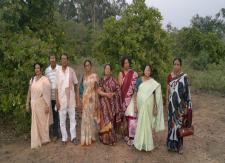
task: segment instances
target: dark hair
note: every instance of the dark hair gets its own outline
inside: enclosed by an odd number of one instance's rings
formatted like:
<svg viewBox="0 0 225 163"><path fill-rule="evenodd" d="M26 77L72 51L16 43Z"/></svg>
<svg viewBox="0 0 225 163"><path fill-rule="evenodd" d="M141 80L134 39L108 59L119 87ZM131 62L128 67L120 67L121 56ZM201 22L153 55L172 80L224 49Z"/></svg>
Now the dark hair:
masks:
<svg viewBox="0 0 225 163"><path fill-rule="evenodd" d="M151 72L150 76L152 76L153 72L152 65L150 64L145 64L143 68L143 74L146 67L149 67Z"/></svg>
<svg viewBox="0 0 225 163"><path fill-rule="evenodd" d="M62 53L61 58L60 56L61 60L63 55L67 57L67 61L69 58L67 53Z"/></svg>
<svg viewBox="0 0 225 163"><path fill-rule="evenodd" d="M177 59L180 63L180 66L182 66L182 62L181 58L178 57L174 58L173 62L173 66L176 60L177 62Z"/></svg>
<svg viewBox="0 0 225 163"><path fill-rule="evenodd" d="M33 65L34 70L35 68L36 67L34 66L39 65L41 70L42 70L43 65L41 63L37 62Z"/></svg>
<svg viewBox="0 0 225 163"><path fill-rule="evenodd" d="M87 62L92 66L92 62L88 59L87 58L84 62L84 67Z"/></svg>
<svg viewBox="0 0 225 163"><path fill-rule="evenodd" d="M57 59L56 55L53 53L52 52L49 56L49 60L52 56L56 57L54 58Z"/></svg>
<svg viewBox="0 0 225 163"><path fill-rule="evenodd" d="M110 64L105 64L104 67L104 71L106 67L109 66L111 71L112 71L112 65Z"/></svg>
<svg viewBox="0 0 225 163"><path fill-rule="evenodd" d="M127 59L131 67L132 62L131 58L128 56L124 56L121 60L121 66L124 67L124 64Z"/></svg>

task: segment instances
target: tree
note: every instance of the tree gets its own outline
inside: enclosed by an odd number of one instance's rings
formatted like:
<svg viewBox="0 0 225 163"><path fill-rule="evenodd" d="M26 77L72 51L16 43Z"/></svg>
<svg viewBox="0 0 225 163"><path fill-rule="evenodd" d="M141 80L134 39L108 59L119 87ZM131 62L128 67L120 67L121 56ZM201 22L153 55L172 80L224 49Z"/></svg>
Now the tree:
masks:
<svg viewBox="0 0 225 163"><path fill-rule="evenodd" d="M56 41L61 35L60 29L57 28L57 25L53 15L54 13L54 6L53 1L37 0L39 1L27 0L26 1L20 0L11 0L13 1L2 0L0 8L0 55L1 59L0 70L0 116L1 120L6 120L14 124L16 131L20 132L29 131L29 116L26 116L25 111L25 101L29 83L29 79L33 76L34 70L32 65L36 62L39 62L46 66L48 62L48 57L49 53L57 51L60 46Z"/></svg>
<svg viewBox="0 0 225 163"><path fill-rule="evenodd" d="M217 13L213 18L212 16L200 17L198 14L192 18L191 23L192 27L196 27L197 28L202 32L207 33L212 32L210 33L215 33L217 34L219 38L225 38L225 9L223 8L222 8L219 13Z"/></svg>
<svg viewBox="0 0 225 163"><path fill-rule="evenodd" d="M69 20L73 20L77 22L84 22L85 24L92 23L94 27L98 24L100 24L104 21L102 20L111 16L119 15L123 9L124 8L126 7L127 3L123 0L112 0L114 1L108 0L64 0L60 2L59 3L59 9L60 13L64 16L65 19Z"/></svg>
<svg viewBox="0 0 225 163"><path fill-rule="evenodd" d="M160 13L157 9L153 8L148 8L143 0L138 0L133 2L122 14L122 18L117 20L114 16L105 20L103 26L103 30L98 41L96 45L94 57L96 57L103 63L110 63L114 65L117 72L120 70L120 66L119 62L121 58L121 56L128 55L132 57L134 62L133 65L136 70L143 70L142 66L147 63L153 64L154 70L154 76L161 82L164 87L165 83L165 78L171 60L170 45L169 39L167 33L162 29L162 25L161 23L162 17Z"/></svg>

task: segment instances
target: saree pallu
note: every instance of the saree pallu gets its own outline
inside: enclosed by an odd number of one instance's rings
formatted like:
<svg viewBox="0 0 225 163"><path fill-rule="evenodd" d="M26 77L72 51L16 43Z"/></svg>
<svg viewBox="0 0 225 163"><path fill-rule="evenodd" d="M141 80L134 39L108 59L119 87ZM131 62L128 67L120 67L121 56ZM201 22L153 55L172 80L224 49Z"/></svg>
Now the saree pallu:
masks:
<svg viewBox="0 0 225 163"><path fill-rule="evenodd" d="M169 92L168 119L168 129L167 146L168 150L177 151L179 151L180 148L183 144L183 138L179 137L178 134L178 129L184 126L184 122L186 117L187 111L190 108L192 108L191 97L189 87L189 82L187 74L182 73L182 74L177 77L173 78L169 83Z"/></svg>
<svg viewBox="0 0 225 163"><path fill-rule="evenodd" d="M123 117L124 132L126 136L131 137L129 138L134 138L134 135L128 133L132 133L136 131L135 125L130 125L135 123L131 122L136 118L136 114L134 112L134 105L133 101L135 89L136 82L138 78L138 74L131 69L130 69L126 75L123 71L122 74L122 79L123 83L121 87L122 104L123 112L124 112L126 117Z"/></svg>
<svg viewBox="0 0 225 163"><path fill-rule="evenodd" d="M138 120L136 132L134 140L134 146L139 150L141 150L150 151L154 149L154 146L152 132L154 130L157 132L164 130L165 128L164 122L163 105L162 95L161 88L160 84L155 81L154 79L150 79L150 80L144 82L140 84L137 95L138 115ZM155 104L156 101L157 109L157 116L153 116L153 108Z"/></svg>
<svg viewBox="0 0 225 163"><path fill-rule="evenodd" d="M110 99L104 96L100 96L99 98L100 106L100 130L99 134L100 140L103 144L111 144L111 145L115 143L117 139L116 137L115 128L119 124L121 120L122 104L121 97L121 93L120 88L116 79L111 76L110 77L106 77L100 80L99 85L103 92L108 93L114 93L114 95L112 99Z"/></svg>

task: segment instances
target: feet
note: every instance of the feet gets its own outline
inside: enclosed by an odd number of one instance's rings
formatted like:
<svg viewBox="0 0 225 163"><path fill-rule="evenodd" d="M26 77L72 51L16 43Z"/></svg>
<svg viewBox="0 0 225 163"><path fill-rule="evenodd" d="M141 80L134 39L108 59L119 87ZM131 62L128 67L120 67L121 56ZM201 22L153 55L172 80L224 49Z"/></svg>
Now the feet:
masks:
<svg viewBox="0 0 225 163"><path fill-rule="evenodd" d="M183 153L183 146L181 146L178 152L181 156Z"/></svg>
<svg viewBox="0 0 225 163"><path fill-rule="evenodd" d="M62 141L62 145L64 146L68 143L66 141Z"/></svg>
<svg viewBox="0 0 225 163"><path fill-rule="evenodd" d="M127 141L127 145L132 146L133 146L133 141L134 140L130 139Z"/></svg>
<svg viewBox="0 0 225 163"><path fill-rule="evenodd" d="M53 137L52 140L54 142L56 142L58 138L57 137Z"/></svg>
<svg viewBox="0 0 225 163"><path fill-rule="evenodd" d="M78 139L77 138L73 138L75 139L71 139L73 140L71 141L73 144L78 145L79 143Z"/></svg>
<svg viewBox="0 0 225 163"><path fill-rule="evenodd" d="M124 139L125 142L128 142L129 141L129 137L127 136L125 136Z"/></svg>

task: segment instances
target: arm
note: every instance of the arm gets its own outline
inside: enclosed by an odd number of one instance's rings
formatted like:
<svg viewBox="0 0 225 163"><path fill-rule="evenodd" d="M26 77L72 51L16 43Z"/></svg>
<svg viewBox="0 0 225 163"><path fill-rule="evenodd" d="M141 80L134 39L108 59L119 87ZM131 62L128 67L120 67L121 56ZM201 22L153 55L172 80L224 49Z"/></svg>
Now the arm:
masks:
<svg viewBox="0 0 225 163"><path fill-rule="evenodd" d="M169 84L170 80L170 75L168 76L167 77L166 84L167 82L166 89L166 107L168 105L170 92L170 88Z"/></svg>
<svg viewBox="0 0 225 163"><path fill-rule="evenodd" d="M185 79L185 83L186 87L187 96L185 100L187 101L188 107L188 108L192 108L191 96L190 89L191 86L190 81L188 75Z"/></svg>
<svg viewBox="0 0 225 163"><path fill-rule="evenodd" d="M122 72L120 72L118 76L118 82L121 88L122 84Z"/></svg>
<svg viewBox="0 0 225 163"><path fill-rule="evenodd" d="M95 85L95 89L98 95L103 96L110 98L113 96L113 93L107 93L103 91L101 83L101 79L100 82L97 76L96 79L97 77Z"/></svg>
<svg viewBox="0 0 225 163"><path fill-rule="evenodd" d="M134 110L137 114L138 110L137 105L137 96L138 88L140 83L139 82L141 81L138 81L142 79L138 79L136 82L135 86L134 95Z"/></svg>
<svg viewBox="0 0 225 163"><path fill-rule="evenodd" d="M58 96L58 89L55 90L56 102L57 110L60 110L60 104Z"/></svg>
<svg viewBox="0 0 225 163"><path fill-rule="evenodd" d="M45 107L46 105L45 109L45 113L49 113L51 105L51 85L49 80L46 76L45 78L42 84L43 84L42 96L45 102Z"/></svg>
<svg viewBox="0 0 225 163"><path fill-rule="evenodd" d="M137 92L135 90L134 97L134 110L137 114L138 111L137 102Z"/></svg>
<svg viewBox="0 0 225 163"><path fill-rule="evenodd" d="M169 85L167 83L166 90L166 106L168 104L169 96Z"/></svg>
<svg viewBox="0 0 225 163"><path fill-rule="evenodd" d="M75 85L75 97L76 95L75 99L76 97L77 107L78 107L82 106L80 104L80 97L79 88L79 84L75 84L74 87Z"/></svg>
<svg viewBox="0 0 225 163"><path fill-rule="evenodd" d="M104 96L110 98L113 96L113 93L107 93L103 91L102 90L101 88L97 88L96 91L100 96Z"/></svg>
<svg viewBox="0 0 225 163"><path fill-rule="evenodd" d="M31 94L31 89L29 84L29 86L27 95L26 104L26 111L29 112L31 111L30 108L31 110L30 106Z"/></svg>
<svg viewBox="0 0 225 163"><path fill-rule="evenodd" d="M58 96L59 93L58 92L58 84L59 80L58 82L59 76L58 78L58 73L56 73L56 87L55 91L56 103L57 110L60 110L59 94Z"/></svg>

